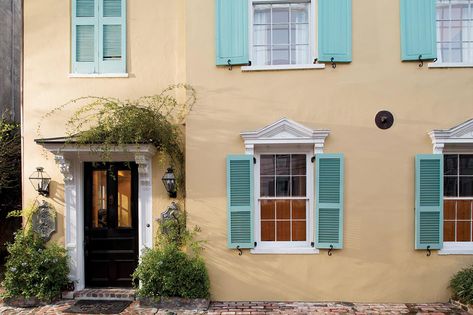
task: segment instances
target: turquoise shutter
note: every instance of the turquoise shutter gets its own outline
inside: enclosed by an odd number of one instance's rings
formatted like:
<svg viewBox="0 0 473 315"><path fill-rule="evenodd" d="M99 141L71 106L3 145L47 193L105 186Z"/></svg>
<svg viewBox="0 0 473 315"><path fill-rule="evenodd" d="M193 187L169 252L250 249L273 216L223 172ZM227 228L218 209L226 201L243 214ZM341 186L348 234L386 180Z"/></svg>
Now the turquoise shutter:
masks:
<svg viewBox="0 0 473 315"><path fill-rule="evenodd" d="M401 0L400 4L401 22L401 57L403 61L423 59L421 60L437 58L436 43L436 0Z"/></svg>
<svg viewBox="0 0 473 315"><path fill-rule="evenodd" d="M99 25L100 29L99 46L99 68L100 73L126 73L126 0L97 0L100 1L99 12Z"/></svg>
<svg viewBox="0 0 473 315"><path fill-rule="evenodd" d="M71 28L72 34L71 52L72 68L72 73L88 74L97 73L98 69L97 51L98 47L98 20L97 16L98 12L98 0L72 0L72 24Z"/></svg>
<svg viewBox="0 0 473 315"><path fill-rule="evenodd" d="M415 231L415 237L416 249L441 249L443 244L443 155L439 154L432 154L428 155L416 155L416 184Z"/></svg>
<svg viewBox="0 0 473 315"><path fill-rule="evenodd" d="M228 224L228 248L254 248L253 227L254 189L254 181L253 177L254 171L253 156L247 155L231 155L227 157L227 208L228 212L227 216Z"/></svg>
<svg viewBox="0 0 473 315"><path fill-rule="evenodd" d="M337 62L352 62L352 0L318 0L318 61L328 62L332 61Z"/></svg>
<svg viewBox="0 0 473 315"><path fill-rule="evenodd" d="M228 65L249 64L248 49L248 0L216 0L216 65Z"/></svg>
<svg viewBox="0 0 473 315"><path fill-rule="evenodd" d="M332 248L339 249L343 248L343 220L344 188L344 158L342 154L316 154L316 232L315 230L317 248L328 249Z"/></svg>

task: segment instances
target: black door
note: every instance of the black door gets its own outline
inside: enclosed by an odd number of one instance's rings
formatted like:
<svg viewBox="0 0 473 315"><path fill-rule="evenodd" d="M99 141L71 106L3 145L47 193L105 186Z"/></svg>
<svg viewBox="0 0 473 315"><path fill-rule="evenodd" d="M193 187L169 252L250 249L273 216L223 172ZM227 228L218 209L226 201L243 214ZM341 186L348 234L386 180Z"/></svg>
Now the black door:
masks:
<svg viewBox="0 0 473 315"><path fill-rule="evenodd" d="M85 198L84 208L85 218L84 224L85 228L84 234L85 246L85 277L87 287L132 287L131 275L137 266L138 260L138 196L137 165L132 162L127 163L86 163L84 168Z"/></svg>

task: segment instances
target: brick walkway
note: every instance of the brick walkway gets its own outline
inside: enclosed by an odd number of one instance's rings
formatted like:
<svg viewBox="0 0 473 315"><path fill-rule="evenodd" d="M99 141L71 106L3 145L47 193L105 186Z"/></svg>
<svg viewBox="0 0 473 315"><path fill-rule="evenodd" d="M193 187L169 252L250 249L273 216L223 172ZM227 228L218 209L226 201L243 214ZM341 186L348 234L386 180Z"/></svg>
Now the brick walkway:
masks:
<svg viewBox="0 0 473 315"><path fill-rule="evenodd" d="M197 314L220 315L261 315L284 314L354 314L358 315L369 314L434 314L438 315L443 314L469 314L455 306L447 303L415 304L372 304L350 303L321 303L287 302L212 302L208 312L159 310L152 308L140 308L138 302L133 302L122 314L133 314L140 315L148 314L169 315L176 314L186 315ZM0 314L43 314L48 315L63 314L63 310L67 309L75 301L60 301L58 303L33 309L22 309L12 308L0 305Z"/></svg>

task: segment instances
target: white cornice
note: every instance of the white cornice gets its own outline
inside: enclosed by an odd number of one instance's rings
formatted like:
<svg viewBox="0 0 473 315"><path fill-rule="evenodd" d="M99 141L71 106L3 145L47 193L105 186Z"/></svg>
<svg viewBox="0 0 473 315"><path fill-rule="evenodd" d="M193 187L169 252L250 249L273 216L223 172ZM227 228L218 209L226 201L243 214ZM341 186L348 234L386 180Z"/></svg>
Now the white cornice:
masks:
<svg viewBox="0 0 473 315"><path fill-rule="evenodd" d="M106 149L107 150L101 149L101 145L81 145L75 144L53 143L38 143L42 146L47 150L51 152L56 155L58 154L73 153L97 153L106 151L112 153L137 153L146 154L152 156L157 152L156 146L147 144L139 145L128 145L111 147Z"/></svg>
<svg viewBox="0 0 473 315"><path fill-rule="evenodd" d="M282 144L286 145L291 144L310 144L315 146L315 152L322 153L326 137L330 134L330 130L326 129L312 129L286 118L283 118L269 125L255 131L245 131L240 134L244 141L247 153L251 153L255 145L269 145Z"/></svg>
<svg viewBox="0 0 473 315"><path fill-rule="evenodd" d="M433 130L428 134L431 138L433 145L433 152L439 154L443 153L443 151L446 145L473 145L473 118L463 123L453 127L449 129L437 130Z"/></svg>

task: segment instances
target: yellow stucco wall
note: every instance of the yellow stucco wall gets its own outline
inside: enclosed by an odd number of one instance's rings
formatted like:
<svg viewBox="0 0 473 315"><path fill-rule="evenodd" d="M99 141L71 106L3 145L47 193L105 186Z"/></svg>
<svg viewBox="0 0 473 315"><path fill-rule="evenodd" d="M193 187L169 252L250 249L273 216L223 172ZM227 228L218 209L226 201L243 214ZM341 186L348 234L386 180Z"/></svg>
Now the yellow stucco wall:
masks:
<svg viewBox="0 0 473 315"><path fill-rule="evenodd" d="M187 80L199 91L199 100L187 123L187 205L192 221L203 227L202 237L208 240L206 256L211 278L213 298L245 300L334 300L396 302L446 301L449 297L448 280L456 271L472 262L472 256L438 256L435 252L429 259L424 251L414 251L414 155L420 153L433 153L427 132L435 128L448 128L473 117L473 69L437 69L419 68L417 63L401 63L400 56L399 0L353 0L353 63L346 65L339 64L335 70L329 66L323 70L257 72L245 73L235 66L232 71L214 66L214 0L187 1ZM329 258L324 250L318 255L253 255L246 251L242 257L226 248L226 190L225 158L228 153L244 153L243 142L239 135L241 131L254 130L265 126L285 116L310 127L331 129L325 148L326 153L344 152L346 161L345 184L345 219L344 248ZM381 131L374 124L374 115L383 108L392 111L396 119L393 129Z"/></svg>
<svg viewBox="0 0 473 315"><path fill-rule="evenodd" d="M24 70L23 141L23 191L24 206L29 206L37 195L28 180L28 176L34 171L36 166L43 166L52 178L51 195L47 200L53 204L58 212L57 222L58 230L53 239L60 242L64 242L64 190L63 177L54 161L53 155L49 154L34 142L34 138L63 136L65 131L65 122L78 107L71 106L44 120L39 136L37 132L37 126L42 116L58 106L78 97L87 96L101 96L131 99L159 93L169 85L185 81L185 69L183 61L185 58L184 39L185 41L184 0L167 1L161 0L128 0L127 15L127 60L128 78L69 78L70 69L70 0L24 0ZM161 182L161 178L167 167L157 155L153 160L153 219L157 218L170 202Z"/></svg>
<svg viewBox="0 0 473 315"><path fill-rule="evenodd" d="M46 161L33 141L38 120L45 112L73 98L86 95L97 95L131 98L155 93L171 83L187 81L197 89L198 101L188 119L186 127L187 179L187 206L191 225L199 225L202 230L201 237L207 240L205 257L210 274L213 300L341 300L379 302L420 302L445 301L449 298L448 281L454 272L472 262L472 256L438 256L435 252L428 258L423 251L414 252L414 154L433 152L427 132L435 128L447 128L473 117L473 69L437 69L419 68L416 63L400 63L399 0L356 0L353 4L353 62L333 69L243 73L237 66L232 71L214 66L214 0L128 0L128 66L130 77L125 79L68 79L70 67L70 29L69 0L25 0L24 128L24 197L26 203L35 195L26 179L38 164L44 166L54 180L52 199L62 215L62 178L51 156ZM253 255L246 251L242 257L226 248L226 189L225 158L227 154L245 152L239 132L257 129L282 118L286 117L311 127L331 129L325 148L328 153L343 152L346 158L344 248L329 258L324 250L318 255ZM67 110L49 119L42 136L62 136L64 121L72 112ZM396 119L394 127L385 132L374 126L374 115L383 108L392 111ZM155 216L168 203L159 180L163 172L155 170ZM63 235L62 217L56 239L61 240Z"/></svg>

